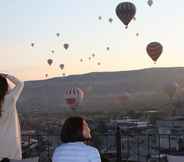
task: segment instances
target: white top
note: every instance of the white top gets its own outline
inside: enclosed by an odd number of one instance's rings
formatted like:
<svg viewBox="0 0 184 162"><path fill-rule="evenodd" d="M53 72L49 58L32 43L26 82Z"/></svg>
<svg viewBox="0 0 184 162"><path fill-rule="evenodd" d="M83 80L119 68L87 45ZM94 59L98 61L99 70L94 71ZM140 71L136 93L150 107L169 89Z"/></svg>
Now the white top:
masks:
<svg viewBox="0 0 184 162"><path fill-rule="evenodd" d="M7 94L4 99L4 101L2 105L2 113L0 117L0 160L6 157L10 159L15 159L19 160L22 159L21 143L21 139L20 126L17 112L16 107L16 102L25 84L14 77L9 75L8 76L7 78L15 83L15 87L13 89L9 90Z"/></svg>
<svg viewBox="0 0 184 162"><path fill-rule="evenodd" d="M68 143L62 144L58 147L55 150L52 158L52 162L101 162L100 154L99 153L97 149L91 146L87 145L82 142L75 142L71 143Z"/></svg>

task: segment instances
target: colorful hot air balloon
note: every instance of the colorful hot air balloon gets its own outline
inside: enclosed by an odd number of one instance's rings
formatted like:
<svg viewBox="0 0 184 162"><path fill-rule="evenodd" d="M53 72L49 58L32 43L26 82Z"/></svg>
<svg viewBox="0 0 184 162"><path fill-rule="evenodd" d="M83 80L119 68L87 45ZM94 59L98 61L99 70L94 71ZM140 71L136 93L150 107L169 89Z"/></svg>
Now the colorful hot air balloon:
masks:
<svg viewBox="0 0 184 162"><path fill-rule="evenodd" d="M123 23L126 27L127 29L128 27L128 25L132 19L132 17L133 19L136 13L136 8L134 4L130 2L121 2L121 4L120 2L116 8L116 14L118 17Z"/></svg>
<svg viewBox="0 0 184 162"><path fill-rule="evenodd" d="M60 64L59 66L62 71L64 68L64 64Z"/></svg>
<svg viewBox="0 0 184 162"><path fill-rule="evenodd" d="M150 7L153 5L153 0L148 0L147 3Z"/></svg>
<svg viewBox="0 0 184 162"><path fill-rule="evenodd" d="M52 59L48 59L47 62L50 66L52 65L53 61Z"/></svg>
<svg viewBox="0 0 184 162"><path fill-rule="evenodd" d="M84 96L84 92L79 88L68 88L65 92L64 97L66 105L73 110L74 110L80 105L83 100Z"/></svg>
<svg viewBox="0 0 184 162"><path fill-rule="evenodd" d="M69 48L69 44L66 43L63 45L66 50Z"/></svg>
<svg viewBox="0 0 184 162"><path fill-rule="evenodd" d="M170 82L172 83L167 83L164 87L164 91L168 96L171 100L175 94L178 87L179 87L177 83L175 82Z"/></svg>
<svg viewBox="0 0 184 162"><path fill-rule="evenodd" d="M148 54L154 62L156 62L158 58L159 58L163 50L163 49L162 45L158 42L152 42L148 44L146 48L146 50Z"/></svg>

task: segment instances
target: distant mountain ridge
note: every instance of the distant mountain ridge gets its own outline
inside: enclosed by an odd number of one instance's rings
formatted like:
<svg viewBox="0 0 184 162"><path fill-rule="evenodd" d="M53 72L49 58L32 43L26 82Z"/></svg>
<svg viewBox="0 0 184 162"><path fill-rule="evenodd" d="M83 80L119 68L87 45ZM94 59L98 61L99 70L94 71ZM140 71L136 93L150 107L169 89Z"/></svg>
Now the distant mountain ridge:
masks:
<svg viewBox="0 0 184 162"><path fill-rule="evenodd" d="M18 102L18 107L20 111L30 112L35 111L41 111L57 112L68 111L64 103L64 99L63 98L65 89L69 87L78 87L84 90L85 94L85 99L81 107L82 110L87 111L94 110L94 106L98 111L98 109L110 106L112 107L112 103L109 103L109 96L116 96L120 95L124 92L128 92L133 94L142 93L148 93L157 92L162 90L164 85L169 82L179 82L180 86L184 87L184 67L176 67L172 68L154 68L138 70L127 71L109 72L94 72L86 74L78 75L73 75L66 77L59 77L46 80L30 81L26 81L24 89L22 94ZM86 109L85 107L91 107L90 109Z"/></svg>

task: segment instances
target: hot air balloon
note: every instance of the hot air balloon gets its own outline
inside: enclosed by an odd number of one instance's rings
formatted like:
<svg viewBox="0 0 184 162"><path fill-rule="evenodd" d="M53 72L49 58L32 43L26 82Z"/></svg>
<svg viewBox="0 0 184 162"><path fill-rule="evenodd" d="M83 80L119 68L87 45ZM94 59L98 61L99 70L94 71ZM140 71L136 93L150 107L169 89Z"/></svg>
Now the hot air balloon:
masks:
<svg viewBox="0 0 184 162"><path fill-rule="evenodd" d="M148 54L155 63L160 56L163 50L163 49L162 45L158 42L152 42L148 44L146 48Z"/></svg>
<svg viewBox="0 0 184 162"><path fill-rule="evenodd" d="M97 18L100 20L103 18L100 16Z"/></svg>
<svg viewBox="0 0 184 162"><path fill-rule="evenodd" d="M66 50L69 48L69 44L66 43L63 45Z"/></svg>
<svg viewBox="0 0 184 162"><path fill-rule="evenodd" d="M31 45L33 48L35 44L33 43L31 43Z"/></svg>
<svg viewBox="0 0 184 162"><path fill-rule="evenodd" d="M170 82L172 83L167 83L164 87L164 91L168 96L171 100L175 94L178 87L179 87L177 83L175 82Z"/></svg>
<svg viewBox="0 0 184 162"><path fill-rule="evenodd" d="M59 37L60 35L60 33L56 33L56 36Z"/></svg>
<svg viewBox="0 0 184 162"><path fill-rule="evenodd" d="M129 100L131 95L129 94L131 93L125 92L121 95L113 97L113 101L117 104L126 104Z"/></svg>
<svg viewBox="0 0 184 162"><path fill-rule="evenodd" d="M148 0L147 3L150 7L153 5L153 0Z"/></svg>
<svg viewBox="0 0 184 162"><path fill-rule="evenodd" d="M59 66L62 71L64 68L64 64L60 64Z"/></svg>
<svg viewBox="0 0 184 162"><path fill-rule="evenodd" d="M184 103L184 88L179 88L181 87L177 88L175 95L178 101Z"/></svg>
<svg viewBox="0 0 184 162"><path fill-rule="evenodd" d="M82 90L79 88L73 87L75 88L70 88L66 89L64 96L64 99L67 106L73 110L74 110L80 105L83 100L84 94L83 90Z"/></svg>
<svg viewBox="0 0 184 162"><path fill-rule="evenodd" d="M118 17L123 23L126 27L127 29L128 27L128 25L132 19L132 17L133 19L136 13L136 8L134 4L130 2L121 2L121 4L120 2L116 8L116 14Z"/></svg>
<svg viewBox="0 0 184 162"><path fill-rule="evenodd" d="M48 59L47 62L50 66L52 65L53 61L52 59Z"/></svg>
<svg viewBox="0 0 184 162"><path fill-rule="evenodd" d="M109 18L109 22L112 23L113 21L113 19L111 18Z"/></svg>
<svg viewBox="0 0 184 162"><path fill-rule="evenodd" d="M110 49L110 47L106 47L106 50L109 51Z"/></svg>

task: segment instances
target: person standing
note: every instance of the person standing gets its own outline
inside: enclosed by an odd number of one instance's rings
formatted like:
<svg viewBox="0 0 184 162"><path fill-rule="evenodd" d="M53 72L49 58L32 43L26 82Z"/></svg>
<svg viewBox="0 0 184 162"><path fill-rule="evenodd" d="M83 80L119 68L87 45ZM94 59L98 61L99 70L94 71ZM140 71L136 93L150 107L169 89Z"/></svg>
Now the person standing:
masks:
<svg viewBox="0 0 184 162"><path fill-rule="evenodd" d="M0 73L0 160L4 159L4 158L20 160L22 159L21 140L20 124L16 107L16 103L22 91L24 86L24 82L11 75L2 73ZM8 81L14 84L14 88L10 88Z"/></svg>

